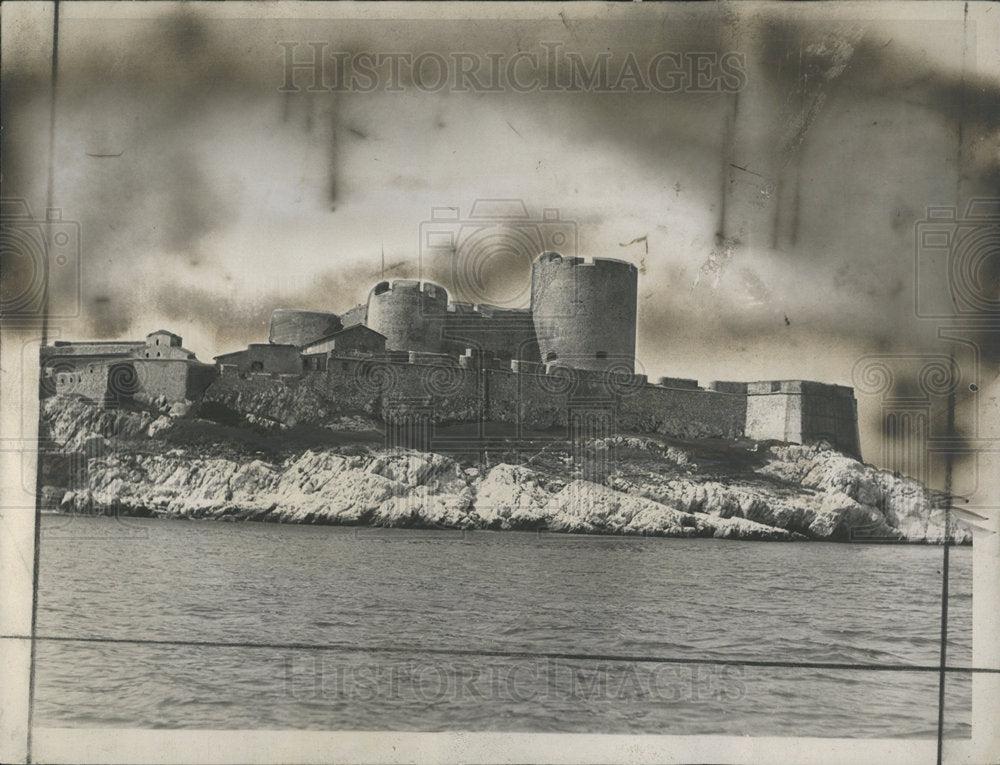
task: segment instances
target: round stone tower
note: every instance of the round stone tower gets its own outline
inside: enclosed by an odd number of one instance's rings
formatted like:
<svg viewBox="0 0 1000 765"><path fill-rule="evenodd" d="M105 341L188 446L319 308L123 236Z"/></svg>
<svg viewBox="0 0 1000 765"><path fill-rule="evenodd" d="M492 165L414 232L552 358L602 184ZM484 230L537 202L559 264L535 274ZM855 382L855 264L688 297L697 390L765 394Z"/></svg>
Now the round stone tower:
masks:
<svg viewBox="0 0 1000 765"><path fill-rule="evenodd" d="M369 294L366 326L386 336L386 350L400 350L439 353L444 352L444 328L448 302L448 293L443 287L429 282L399 279L377 283Z"/></svg>
<svg viewBox="0 0 1000 765"><path fill-rule="evenodd" d="M565 257L555 252L545 252L533 262L531 300L533 321L543 364L553 363L585 370L602 371L610 368L634 372L637 305L637 267L621 260Z"/></svg>
<svg viewBox="0 0 1000 765"><path fill-rule="evenodd" d="M273 344L286 344L302 346L338 331L342 328L339 316L333 313L294 309L278 309L272 312L270 321L269 342Z"/></svg>

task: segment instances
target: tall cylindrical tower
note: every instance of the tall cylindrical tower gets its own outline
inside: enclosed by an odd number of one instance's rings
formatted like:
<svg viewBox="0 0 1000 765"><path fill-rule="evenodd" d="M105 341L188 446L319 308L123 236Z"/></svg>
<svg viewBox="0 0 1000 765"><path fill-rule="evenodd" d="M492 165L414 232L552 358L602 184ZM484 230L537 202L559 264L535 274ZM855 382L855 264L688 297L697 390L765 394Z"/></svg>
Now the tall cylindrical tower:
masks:
<svg viewBox="0 0 1000 765"><path fill-rule="evenodd" d="M270 320L269 342L273 344L289 344L297 346L303 346L340 330L342 326L339 316L333 313L294 309L278 309L272 312Z"/></svg>
<svg viewBox="0 0 1000 765"><path fill-rule="evenodd" d="M378 283L369 293L366 325L386 337L386 349L439 353L444 352L444 325L448 302L448 292L441 286L427 282L397 279Z"/></svg>
<svg viewBox="0 0 1000 765"><path fill-rule="evenodd" d="M637 304L637 267L622 260L566 257L552 251L539 256L532 264L532 287L531 300L533 321L543 362L560 364L579 369L599 371L610 369L634 371Z"/></svg>

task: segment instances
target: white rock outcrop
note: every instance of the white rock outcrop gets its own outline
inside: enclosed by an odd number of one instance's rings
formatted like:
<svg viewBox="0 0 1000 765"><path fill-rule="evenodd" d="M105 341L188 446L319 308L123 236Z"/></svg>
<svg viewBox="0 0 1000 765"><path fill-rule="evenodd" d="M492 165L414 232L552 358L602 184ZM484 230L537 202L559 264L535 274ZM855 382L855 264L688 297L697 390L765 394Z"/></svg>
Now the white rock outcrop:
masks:
<svg viewBox="0 0 1000 765"><path fill-rule="evenodd" d="M181 427L199 427L199 421L179 422L176 416L139 411L111 411L78 402L48 400L43 412L48 433L68 451L82 452L87 460L85 484L46 488L46 500L67 511L197 518L232 518L285 522L494 529L546 529L563 532L773 540L796 539L937 542L944 537L944 512L934 505L934 496L918 482L857 461L824 447L776 446L761 449L762 463L721 476L701 471L686 451L645 439L631 438L595 443L595 448L621 450L602 484L583 480L567 461L552 458L546 471L528 464L496 464L488 468L465 467L440 454L355 448L354 453L334 448L292 450L291 456L241 455L221 447L166 448L161 439ZM962 543L972 537L964 525L952 524L952 539ZM118 448L139 438L160 446L148 449Z"/></svg>

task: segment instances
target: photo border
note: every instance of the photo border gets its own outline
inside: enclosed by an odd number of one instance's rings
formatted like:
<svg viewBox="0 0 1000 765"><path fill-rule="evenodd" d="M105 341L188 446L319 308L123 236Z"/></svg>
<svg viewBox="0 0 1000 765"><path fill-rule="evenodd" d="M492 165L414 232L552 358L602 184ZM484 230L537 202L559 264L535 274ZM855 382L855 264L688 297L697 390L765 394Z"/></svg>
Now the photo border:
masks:
<svg viewBox="0 0 1000 765"><path fill-rule="evenodd" d="M468 762L779 762L812 763L931 761L938 743L932 740L805 738L458 732L414 733L387 731L240 731L32 728L31 711L39 522L39 508L30 508L20 477L37 469L37 455L26 449L0 451L0 647L2 651L2 681L0 685L0 761L41 763L86 762ZM995 508L973 532L973 664L987 671L973 675L973 736L970 741L945 739L944 761L984 762L1000 753L1000 727L994 714L1000 703L997 647L1000 643L1000 539ZM238 3L198 6L213 17L324 18L336 17L362 19L408 18L557 19L563 12L578 17L619 19L649 11L629 4L525 3L470 4L446 3L356 3L344 4L283 2L261 5ZM2 437L37 444L38 399L27 392L37 390L38 367L24 368L21 355L16 365L4 365L0 378ZM892 3L875 4L841 3L838 11L851 18L938 19L944 6L934 3ZM53 26L53 3L6 3L2 19L4 38ZM62 3L58 12L77 17L135 18L150 6L111 3ZM0 346L23 348L43 341L41 325L0 325ZM990 33L985 22L976 27L980 51L998 48L995 18ZM973 3L966 6L983 21L996 6ZM782 7L790 16L803 15L811 9L800 5ZM165 13L172 4L163 3L157 10Z"/></svg>

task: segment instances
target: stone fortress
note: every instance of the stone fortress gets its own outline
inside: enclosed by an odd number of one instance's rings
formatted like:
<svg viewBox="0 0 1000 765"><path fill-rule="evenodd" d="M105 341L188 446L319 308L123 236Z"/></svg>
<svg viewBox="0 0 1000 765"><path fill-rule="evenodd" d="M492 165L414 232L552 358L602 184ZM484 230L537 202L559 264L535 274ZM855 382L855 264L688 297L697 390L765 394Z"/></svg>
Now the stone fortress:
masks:
<svg viewBox="0 0 1000 765"><path fill-rule="evenodd" d="M370 290L367 301L341 313L279 308L272 313L268 341L215 357L215 367L198 362L176 335L163 331L151 333L143 343L60 343L43 349L43 395L78 395L96 400L196 400L206 392L230 401L273 396L304 384L343 412L364 411L387 423L507 423L521 430L547 427L607 436L621 432L656 433L679 438L741 438L807 443L825 440L844 453L860 457L856 403L852 388L799 380L752 382L712 382L702 388L695 379L659 378L654 384L636 371L637 267L614 259L569 257L545 251L532 262L530 307L521 309L450 301L446 288L430 282L400 279L379 282Z"/></svg>

